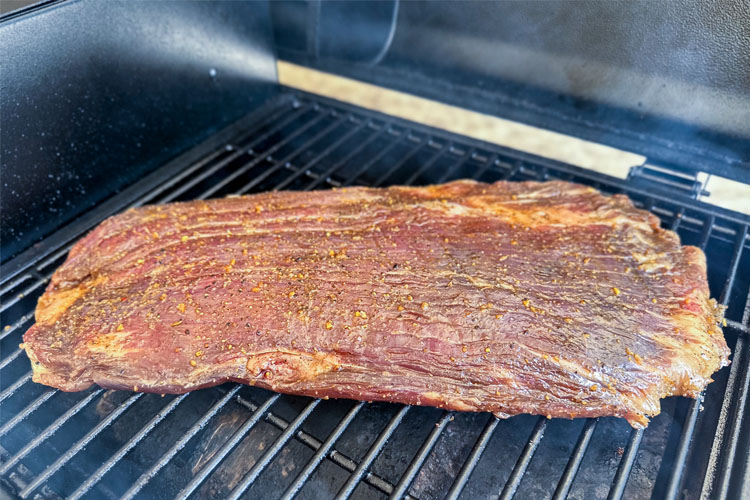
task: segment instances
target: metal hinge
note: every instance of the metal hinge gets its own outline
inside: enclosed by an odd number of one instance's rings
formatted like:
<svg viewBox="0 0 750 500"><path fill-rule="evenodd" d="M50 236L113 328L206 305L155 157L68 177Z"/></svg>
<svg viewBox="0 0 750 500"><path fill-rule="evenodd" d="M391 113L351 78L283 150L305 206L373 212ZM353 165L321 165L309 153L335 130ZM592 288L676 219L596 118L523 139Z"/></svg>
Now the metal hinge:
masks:
<svg viewBox="0 0 750 500"><path fill-rule="evenodd" d="M627 179L630 183L646 188L655 186L671 191L697 199L711 195L705 189L705 184L709 176L702 172L698 172L683 170L675 167L652 164L647 162L644 164L632 167L629 172Z"/></svg>
<svg viewBox="0 0 750 500"><path fill-rule="evenodd" d="M750 185L715 175L699 171L691 171L677 167L660 165L647 162L639 166L631 167L627 177L628 181L645 189L653 188L655 185L663 189L687 196L700 201L745 214L750 216Z"/></svg>

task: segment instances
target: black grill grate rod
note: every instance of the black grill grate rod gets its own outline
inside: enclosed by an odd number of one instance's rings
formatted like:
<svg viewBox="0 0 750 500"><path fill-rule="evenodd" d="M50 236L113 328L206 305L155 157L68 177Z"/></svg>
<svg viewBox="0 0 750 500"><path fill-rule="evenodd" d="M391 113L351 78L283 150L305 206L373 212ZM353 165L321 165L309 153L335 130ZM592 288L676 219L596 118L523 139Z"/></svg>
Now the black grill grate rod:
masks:
<svg viewBox="0 0 750 500"><path fill-rule="evenodd" d="M1 403L14 394L21 387L31 380L32 376L32 372L30 370L18 379L11 385L0 393L0 403Z"/></svg>
<svg viewBox="0 0 750 500"><path fill-rule="evenodd" d="M482 431L463 466L446 496L446 500L456 500L462 492L472 473L478 463L492 436L499 422L498 418L494 416L490 416L487 423Z"/></svg>
<svg viewBox="0 0 750 500"><path fill-rule="evenodd" d="M216 151L194 163L166 182L156 190L148 192L137 201L133 206L139 206L170 188L189 179L190 187L196 184L194 174L218 156L228 150L234 151L233 153L220 161L217 165L212 166L209 173L213 173L250 150L255 145L269 137L311 109L310 105L300 105L291 107L283 106L276 112L263 120L249 132L243 135L250 136L268 124L272 123L285 114L289 115L275 124L268 130L257 136L248 144L240 146L227 145L225 149ZM210 174L202 175L201 179L206 178Z"/></svg>
<svg viewBox="0 0 750 500"><path fill-rule="evenodd" d="M0 370L4 368L9 364L12 362L21 354L22 350L19 348L15 348L12 353L5 358L1 361L0 362Z"/></svg>
<svg viewBox="0 0 750 500"><path fill-rule="evenodd" d="M121 498L124 500L133 498L164 466L168 464L177 453L184 448L187 443L204 428L209 421L232 399L240 389L241 385L236 385L225 394L204 413L199 420L194 423L177 442L166 451L148 470L143 473L125 493Z"/></svg>
<svg viewBox="0 0 750 500"><path fill-rule="evenodd" d="M357 463L334 448L326 457L341 468L351 473L357 468ZM368 473L363 480L384 493L389 494L393 489L393 485L382 478L372 473ZM322 442L304 431L300 430L295 435L297 440L311 449L317 451L323 446ZM272 412L269 412L267 416L266 421L283 431L291 424L285 420L277 416ZM237 400L240 404L248 408L252 411L256 411L257 405L239 396ZM406 498L411 498L408 494Z"/></svg>
<svg viewBox="0 0 750 500"><path fill-rule="evenodd" d="M665 498L670 499L674 499L677 497L679 485L682 479L689 449L693 438L700 409L703 399L703 392L698 397L690 402L683 425L683 430L678 445L676 456L670 478ZM705 221L703 225L699 247L704 252L712 233L714 216ZM680 216L672 226L675 231L683 217Z"/></svg>
<svg viewBox="0 0 750 500"><path fill-rule="evenodd" d="M429 139L424 141L420 141L416 144L404 155L389 168L376 180L372 184L373 187L379 187L395 172L399 170L402 166L420 151L424 146L429 144ZM434 155L441 154L444 149L444 145L438 152L434 153ZM347 186L347 183L343 184Z"/></svg>
<svg viewBox="0 0 750 500"><path fill-rule="evenodd" d="M418 168L403 182L407 185L412 185L416 181L420 175L429 169L444 153L452 148L452 144L448 143L441 146L439 152L433 155L430 159L425 162Z"/></svg>
<svg viewBox="0 0 750 500"><path fill-rule="evenodd" d="M707 474L702 488L701 499L708 498L726 498L728 493L730 468L725 466L723 470L719 470L720 462L725 465L734 463L738 440L744 418L744 409L747 403L748 395L748 385L750 385L750 352L748 352L748 339L744 336L739 336L735 348L733 359L720 413L719 421L714 438L708 465L708 471L718 471L715 475ZM742 322L746 324L750 319L750 296L748 296ZM736 393L737 399L730 398L728 395Z"/></svg>
<svg viewBox="0 0 750 500"><path fill-rule="evenodd" d="M170 414L188 397L190 393L186 393L175 398L171 401L163 408L133 436L124 444L76 489L66 500L76 500L83 496L111 470L124 456L147 436L165 418Z"/></svg>
<svg viewBox="0 0 750 500"><path fill-rule="evenodd" d="M734 282L736 278L740 260L748 230L748 226L743 226L736 239L733 254L729 268L729 274L725 282L720 298L720 303L725 306L728 304L731 295Z"/></svg>
<svg viewBox="0 0 750 500"><path fill-rule="evenodd" d="M739 335L735 346L733 361L725 390L716 431L713 442L707 470L716 471L721 460L724 464L732 463L736 450L736 439L744 414L744 407L728 396L738 391L741 400L747 397L748 374L749 368L740 369L740 365L744 364L745 358L748 357L746 336ZM747 226L743 226L736 241L730 272L722 292L721 303L726 304L729 298L748 230ZM720 498L726 497L729 485L728 480L729 468L725 467L725 472L717 478L711 474L706 475L702 489L701 498L706 498L710 495ZM741 322L746 323L750 318L749 308L747 306ZM729 435L726 453L722 454L722 449L727 441ZM750 294L747 300L750 305ZM730 427L728 433L726 426Z"/></svg>
<svg viewBox="0 0 750 500"><path fill-rule="evenodd" d="M315 454L311 458L295 480L287 489L282 497L282 500L290 500L295 496L317 468L320 463L326 458L338 439L349 426L360 410L364 407L365 403L360 401L354 405L327 438L319 447Z"/></svg>
<svg viewBox="0 0 750 500"><path fill-rule="evenodd" d="M306 122L301 122L300 126L280 141L277 142L261 152L257 153L253 151L253 147L260 143L268 137L283 127L283 126L274 127L266 133L252 141L245 150L254 155L254 158L240 166L226 175L219 181L201 193L197 198L202 199L208 198L216 193L224 187L250 170L263 161L267 160L271 155L321 121L328 115L324 113L320 113L313 118Z"/></svg>
<svg viewBox="0 0 750 500"><path fill-rule="evenodd" d="M320 184L320 183L328 181L338 170L344 166L353 158L373 142L382 136L387 131L389 126L388 124L384 124L374 133L369 134L369 136L357 146L353 148L344 156L335 163L329 168L318 176L318 178L313 180L303 188L306 191L311 190Z"/></svg>
<svg viewBox="0 0 750 500"><path fill-rule="evenodd" d="M424 442L397 484L390 496L390 500L397 500L403 497L426 460L449 422L453 420L454 416L453 412L445 412L437 423Z"/></svg>
<svg viewBox="0 0 750 500"><path fill-rule="evenodd" d="M26 286L23 290L13 295L9 300L3 302L0 306L0 313L5 311L33 292L39 287L42 282L36 281ZM28 280L28 274L22 277Z"/></svg>
<svg viewBox="0 0 750 500"><path fill-rule="evenodd" d="M264 170L263 172L256 176L249 182L242 186L238 191L242 193L246 193L270 176L285 166L286 163L299 154L309 148L341 125L352 119L351 113L342 116L318 132L293 151L285 156L280 160L275 160L273 166ZM317 124L318 119L314 120ZM321 115L321 118L325 115Z"/></svg>
<svg viewBox="0 0 750 500"><path fill-rule="evenodd" d="M258 408L232 436L216 451L212 457L198 472L192 479L174 498L183 500L188 498L205 480L235 448L242 440L266 415L271 406L280 398L280 394L273 394L261 405Z"/></svg>
<svg viewBox="0 0 750 500"><path fill-rule="evenodd" d="M536 450L542 439L547 425L547 421L546 417L539 417L525 447L516 463L512 472L500 494L499 500L508 500L513 498L530 463Z"/></svg>
<svg viewBox="0 0 750 500"><path fill-rule="evenodd" d="M448 167L446 169L442 175L437 179L436 183L438 184L446 182L450 178L456 170L467 163L471 159L475 152L475 148L470 148L467 152L454 162Z"/></svg>
<svg viewBox="0 0 750 500"><path fill-rule="evenodd" d="M387 154L394 149L399 142L404 139L403 133L398 140L394 140L392 141L366 162L354 173L348 176L346 180L340 184L344 187L349 186L361 175L368 170ZM309 185L313 187L324 180L321 177Z"/></svg>
<svg viewBox="0 0 750 500"><path fill-rule="evenodd" d="M241 167L224 177L221 181L210 188L199 196L201 198L207 198L214 192L264 160L310 128L325 118L326 114L320 114L316 115L310 120L302 125L282 140L275 143L266 150ZM223 161L196 176L190 178L188 182L181 184L179 188L161 199L161 203L172 201L218 171L226 166L231 161ZM264 138L261 136L252 142L250 146L258 144ZM242 150L238 150L237 154L230 159L233 160L246 152ZM264 135L270 135L275 131L272 129ZM283 126L278 126L274 129L279 129ZM249 146L248 150L253 149Z"/></svg>
<svg viewBox="0 0 750 500"><path fill-rule="evenodd" d="M377 440L373 444L359 465L339 491L336 497L337 500L342 500L350 497L373 462L380 453L387 442L407 413L411 407L404 404L392 418L386 427L381 433Z"/></svg>
<svg viewBox="0 0 750 500"><path fill-rule="evenodd" d="M586 422L574 449L556 489L553 495L553 500L560 500L566 498L581 464L597 425L598 419L588 418Z"/></svg>
<svg viewBox="0 0 750 500"><path fill-rule="evenodd" d="M750 382L750 357L747 347L747 340L742 337L738 340L735 358L735 362L740 365L738 358L742 358L742 367L734 373L741 373L738 384L737 398L732 401L733 409L726 423L728 427L727 438L723 436L723 431L719 437L725 449L722 461L725 466L718 469L715 488L713 492L713 498L724 499L728 497L731 472L731 465L735 464L735 458L737 450L739 437L745 416L744 409L747 405ZM728 397L724 402L731 401Z"/></svg>
<svg viewBox="0 0 750 500"><path fill-rule="evenodd" d="M49 466L23 489L20 494L21 498L27 498L44 482L54 474L87 445L100 433L109 426L129 408L142 397L144 393L135 393L129 397L103 419L56 460Z"/></svg>
<svg viewBox="0 0 750 500"><path fill-rule="evenodd" d="M95 390L78 402L57 419L43 431L6 462L0 470L0 475L5 475L24 457L56 432L69 420L105 391L101 388Z"/></svg>
<svg viewBox="0 0 750 500"><path fill-rule="evenodd" d="M3 336L0 336L0 340L15 332L19 328L23 326L32 321L34 317L34 313L32 312L28 314L23 316L9 328L3 332ZM22 350L19 345L13 349L11 354L6 357L0 364L0 369L2 369L19 356ZM27 328L31 326L29 324ZM0 401L2 401L1 397Z"/></svg>
<svg viewBox="0 0 750 500"><path fill-rule="evenodd" d="M31 403L3 425L0 429L0 438L4 435L19 423L24 420L56 393L59 391L55 389L53 390L48 390L39 396Z"/></svg>
<svg viewBox="0 0 750 500"><path fill-rule="evenodd" d="M0 295L4 295L19 284L31 278L31 276L29 272L23 273L23 272L10 279L0 287ZM0 310L3 310L7 307L3 303Z"/></svg>
<svg viewBox="0 0 750 500"><path fill-rule="evenodd" d="M4 329L0 333L0 340L4 339L16 331L20 327L30 321L34 320L34 313L33 311L20 317L17 321L10 325L9 324L10 328Z"/></svg>
<svg viewBox="0 0 750 500"><path fill-rule="evenodd" d="M333 151L334 151L354 135L372 124L370 120L365 122L361 122L343 134L331 144L324 149L303 165L299 167L295 167L296 171L287 177L273 188L272 191L277 191L283 189L299 177L307 172L308 169L319 162L323 158L327 156Z"/></svg>
<svg viewBox="0 0 750 500"><path fill-rule="evenodd" d="M617 470L608 495L607 500L620 500L624 492L634 463L636 458L639 447L643 437L644 429L632 429L630 435L629 439Z"/></svg>
<svg viewBox="0 0 750 500"><path fill-rule="evenodd" d="M313 399L303 410L287 427L268 450L243 478L231 492L228 496L228 500L238 500L247 489L263 471L268 464L274 459L281 450L293 436L316 407L322 401L319 399Z"/></svg>

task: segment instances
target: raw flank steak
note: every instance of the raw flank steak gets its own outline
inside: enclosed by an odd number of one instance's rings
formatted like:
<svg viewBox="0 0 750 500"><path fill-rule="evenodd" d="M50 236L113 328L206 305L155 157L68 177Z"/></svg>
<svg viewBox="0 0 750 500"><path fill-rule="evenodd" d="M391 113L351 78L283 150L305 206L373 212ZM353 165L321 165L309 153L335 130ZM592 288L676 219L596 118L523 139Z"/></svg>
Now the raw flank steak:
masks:
<svg viewBox="0 0 750 500"><path fill-rule="evenodd" d="M467 411L488 411L500 416L528 413L559 417L621 416L638 428L660 411L660 398L673 395L696 397L715 371L728 364L729 352L719 325L724 312L709 295L704 254L696 247L682 246L676 233L659 228L659 220L620 195L607 197L589 187L563 182L456 182L424 187L355 188L310 192L281 192L135 208L106 220L73 247L66 261L55 273L36 310L36 323L23 337L33 368L33 381L74 392L91 386L161 393L180 393L233 380L281 392L311 396L389 401Z"/></svg>

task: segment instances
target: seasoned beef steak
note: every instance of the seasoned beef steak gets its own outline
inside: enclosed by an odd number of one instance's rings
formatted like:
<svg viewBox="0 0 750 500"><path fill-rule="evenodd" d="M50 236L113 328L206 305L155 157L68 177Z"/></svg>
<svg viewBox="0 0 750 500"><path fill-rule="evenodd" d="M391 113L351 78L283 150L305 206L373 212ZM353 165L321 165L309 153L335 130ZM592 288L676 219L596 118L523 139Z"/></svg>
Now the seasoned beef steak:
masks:
<svg viewBox="0 0 750 500"><path fill-rule="evenodd" d="M646 426L648 416L660 413L660 398L672 395L697 396L717 369L728 364L729 352L719 326L723 311L709 298L704 255L697 247L681 246L677 234L661 229L657 217L635 208L625 196L606 197L591 188L563 182L485 183L461 181L426 187L357 188L312 192L283 192L137 208L107 220L74 246L37 305L36 323L23 337L36 381L68 391L83 390L91 385L151 392L179 393L232 380L293 394L389 401L508 415L529 413L560 417L623 416L634 426Z"/></svg>

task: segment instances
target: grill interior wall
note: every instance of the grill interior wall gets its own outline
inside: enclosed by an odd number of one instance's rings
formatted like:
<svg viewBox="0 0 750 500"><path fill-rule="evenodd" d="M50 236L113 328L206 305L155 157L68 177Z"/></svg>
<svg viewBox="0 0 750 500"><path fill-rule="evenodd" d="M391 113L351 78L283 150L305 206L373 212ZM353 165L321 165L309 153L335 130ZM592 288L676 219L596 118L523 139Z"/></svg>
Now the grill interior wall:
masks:
<svg viewBox="0 0 750 500"><path fill-rule="evenodd" d="M649 191L595 173L478 142L308 95L289 95L264 109L264 119L180 170L169 182L148 188L130 203L136 205L259 192L277 189L321 189L352 185L429 184L463 177L485 181L562 179L588 184L607 193L626 193L640 206L660 216L663 226L678 231L684 243L702 247L708 256L711 294L728 306L726 336L733 353L732 366L719 372L701 400L664 399L661 413L644 432L632 430L624 420L614 418L555 420L526 415L500 421L486 414L446 412L438 409L281 396L256 388L229 384L176 397L92 389L79 393L63 393L31 382L28 360L18 346L24 331L32 324L34 307L54 269L61 264L77 233L2 285L0 355L0 478L8 489L23 498L196 498L208 495L255 498L331 496L339 492L343 497L477 498L498 495L502 498L653 498L699 497L702 491L722 496L735 487L726 466L742 448L742 418L747 407L750 317L750 246L747 219L660 190ZM110 215L100 209L97 220Z"/></svg>

